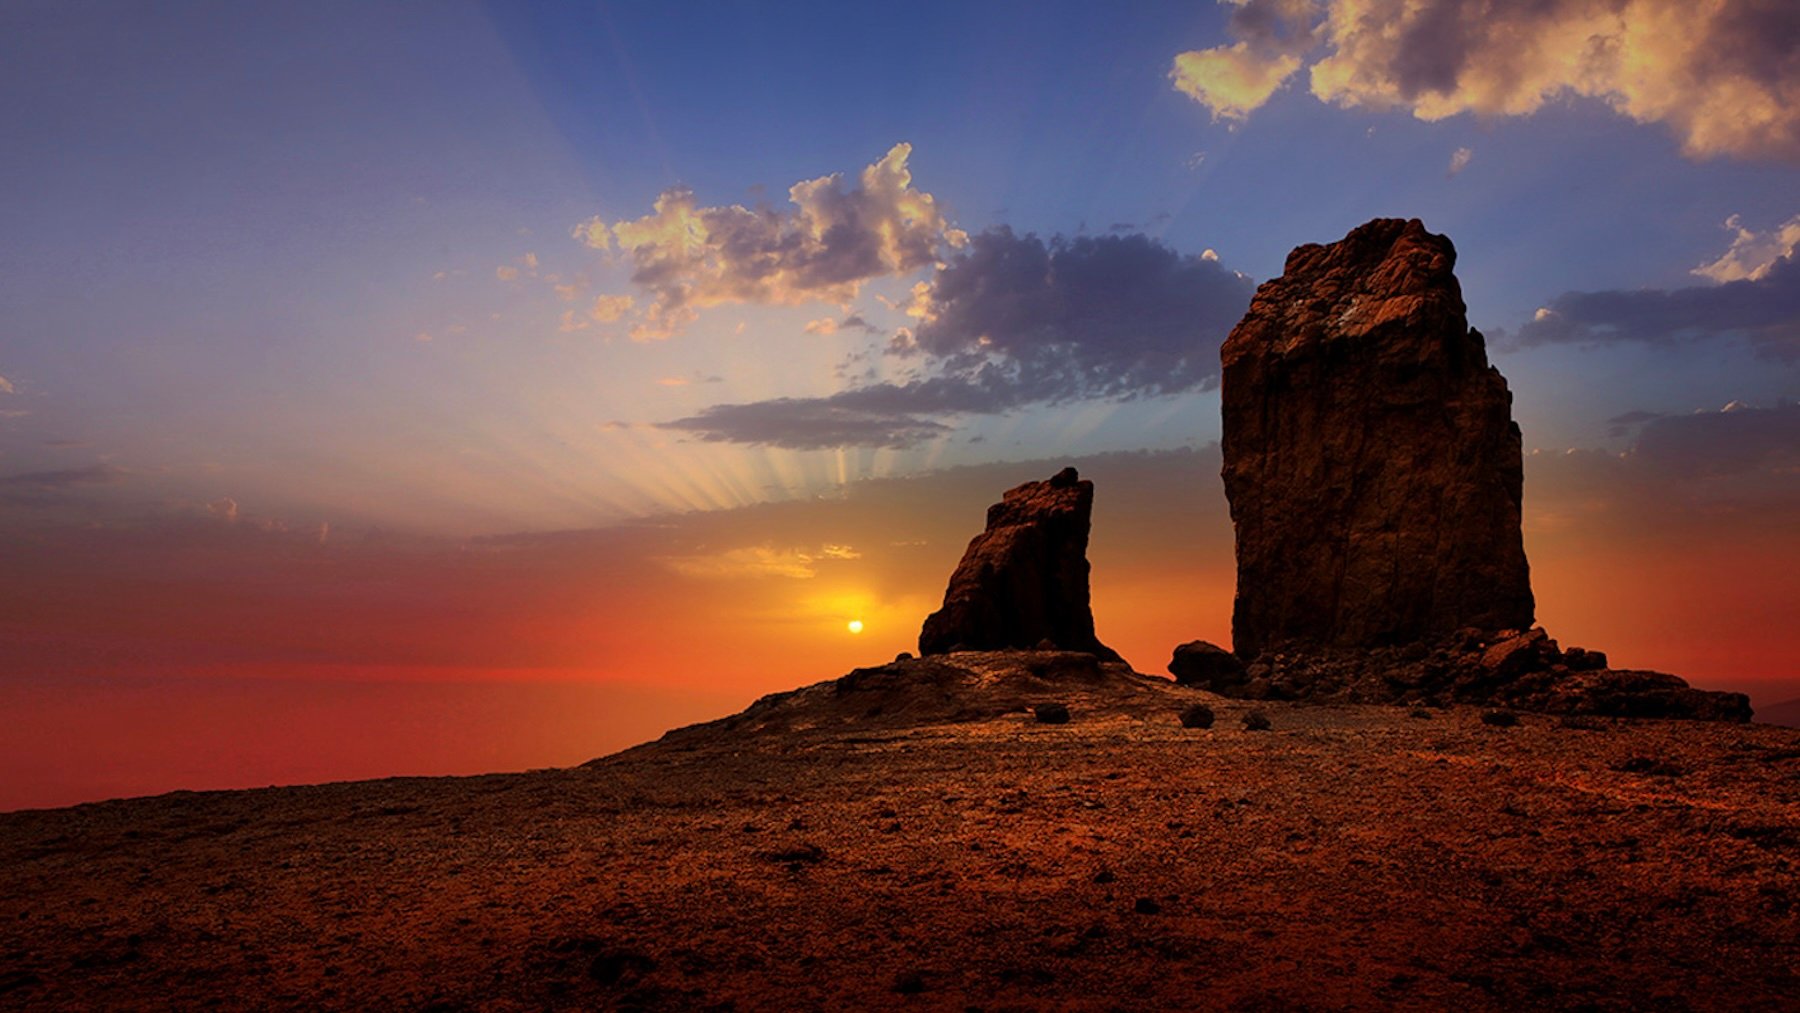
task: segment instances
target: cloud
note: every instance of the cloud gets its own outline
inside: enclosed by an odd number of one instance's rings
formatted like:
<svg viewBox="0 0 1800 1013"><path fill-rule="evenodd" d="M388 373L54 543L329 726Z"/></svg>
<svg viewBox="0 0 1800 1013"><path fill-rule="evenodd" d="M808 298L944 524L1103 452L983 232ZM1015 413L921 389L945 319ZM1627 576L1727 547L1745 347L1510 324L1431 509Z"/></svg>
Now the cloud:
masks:
<svg viewBox="0 0 1800 1013"><path fill-rule="evenodd" d="M222 497L206 504L207 509L209 514L227 523L235 523L239 516L239 506L236 501L229 497Z"/></svg>
<svg viewBox="0 0 1800 1013"><path fill-rule="evenodd" d="M1627 342L1653 343L1741 338L1762 357L1789 362L1800 361L1800 261L1790 252L1750 272L1742 262L1720 273L1745 273L1743 278L1716 285L1671 289L1614 290L1564 293L1553 299L1519 330L1515 343L1521 347L1553 343L1604 344Z"/></svg>
<svg viewBox="0 0 1800 1013"><path fill-rule="evenodd" d="M917 385L878 385L820 398L784 398L751 403L714 405L695 415L657 424L658 428L684 432L704 441L773 446L798 450L815 450L854 446L907 449L951 431L951 427L912 411L858 402L880 400L873 395L886 395L899 402L911 401Z"/></svg>
<svg viewBox="0 0 1800 1013"><path fill-rule="evenodd" d="M566 333L587 330L596 325L615 323L625 318L636 305L636 298L630 295L604 294L597 297L584 314L572 309L563 311L559 330Z"/></svg>
<svg viewBox="0 0 1800 1013"><path fill-rule="evenodd" d="M727 304L767 304L848 303L868 280L907 273L936 263L943 249L960 245L966 237L948 223L932 195L914 188L907 164L912 148L902 142L860 173L855 184L847 187L841 173L800 182L788 188L790 207L700 206L693 191L679 187L660 194L648 216L612 224L610 234L632 265L632 280L652 296L631 336L638 341L672 337L697 318L698 309ZM593 233L593 219L577 228L578 237Z"/></svg>
<svg viewBox="0 0 1800 1013"><path fill-rule="evenodd" d="M1454 151L1448 164L1447 175L1453 178L1462 172L1468 165L1472 159L1473 155L1472 149L1467 147L1459 147Z"/></svg>
<svg viewBox="0 0 1800 1013"><path fill-rule="evenodd" d="M918 282L905 309L916 325L898 330L886 346L889 356L923 358L928 376L905 383L877 383L824 396L713 406L697 414L658 425L709 441L759 444L806 450L853 446L909 448L951 432L944 419L962 415L994 414L1031 404L1157 396L1205 388L1217 380L1219 344L1246 308L1254 287L1249 279L1221 266L1215 257L1185 256L1145 235L1040 239L1000 227L977 234L927 281Z"/></svg>
<svg viewBox="0 0 1800 1013"><path fill-rule="evenodd" d="M814 551L795 548L778 548L768 543L700 555L662 557L657 561L682 576L706 579L733 579L771 577L794 579L811 579L817 575L817 564L821 561L839 561L859 559L860 555L848 546L827 544Z"/></svg>
<svg viewBox="0 0 1800 1013"><path fill-rule="evenodd" d="M1176 55L1170 77L1176 88L1209 108L1214 120L1242 121L1269 99L1302 65L1299 57L1286 54L1258 55L1242 42L1232 45Z"/></svg>
<svg viewBox="0 0 1800 1013"><path fill-rule="evenodd" d="M12 395L16 392L14 384L3 375L0 375L0 393Z"/></svg>
<svg viewBox="0 0 1800 1013"><path fill-rule="evenodd" d="M1144 234L1045 239L1000 227L978 234L929 281L918 286L906 311L919 321L912 329L912 344L941 363L945 376L981 381L983 389L1010 397L1010 404L1166 394L1192 389L1217 379L1219 344L1242 314L1254 289L1250 280L1203 256L1186 256Z"/></svg>
<svg viewBox="0 0 1800 1013"><path fill-rule="evenodd" d="M501 265L496 268L496 275L497 279L503 282L510 282L518 279L520 273L518 269L514 267L505 265Z"/></svg>
<svg viewBox="0 0 1800 1013"><path fill-rule="evenodd" d="M1181 53L1174 58L1169 77L1176 89L1208 107L1214 121L1242 122L1302 67L1302 57L1314 47L1318 7L1314 0L1221 0L1232 9L1226 29L1237 41L1233 44ZM1204 157L1202 153L1189 160L1189 169L1197 168Z"/></svg>
<svg viewBox="0 0 1800 1013"><path fill-rule="evenodd" d="M1735 401L1716 411L1705 410L1685 415L1663 415L1645 422L1629 455L1638 462L1665 477L1680 480L1718 478L1758 471L1800 478L1800 403L1783 403L1769 409L1754 408Z"/></svg>
<svg viewBox="0 0 1800 1013"><path fill-rule="evenodd" d="M609 251L613 245L612 232L601 216L593 216L574 226L571 231L571 237L591 248L602 251Z"/></svg>
<svg viewBox="0 0 1800 1013"><path fill-rule="evenodd" d="M1522 116L1569 97L1597 100L1636 122L1664 124L1676 134L1688 156L1800 159L1800 10L1787 0L1546 0L1328 0L1319 15L1306 3L1243 3L1227 0L1235 9L1229 27L1237 44L1179 55L1172 74L1176 87L1211 108L1215 118L1241 119L1261 104L1311 56L1310 91L1317 99L1346 108L1403 109L1425 121L1457 115Z"/></svg>
<svg viewBox="0 0 1800 1013"><path fill-rule="evenodd" d="M810 321L803 326L806 333L824 336L835 334L839 327L838 321L834 318L823 318Z"/></svg>
<svg viewBox="0 0 1800 1013"><path fill-rule="evenodd" d="M1734 235L1729 249L1717 259L1694 268L1692 273L1722 283L1743 280L1758 280L1767 276L1779 260L1791 257L1800 241L1800 214L1761 234L1744 228L1740 216L1731 215L1723 225Z"/></svg>
<svg viewBox="0 0 1800 1013"><path fill-rule="evenodd" d="M1678 414L1632 412L1617 419L1637 428L1637 436L1622 454L1596 450L1534 451L1527 457L1527 508L1552 529L1582 515L1602 514L1609 518L1591 527L1596 537L1615 537L1623 531L1617 524L1683 532L1677 543L1694 539L1735 537L1753 530L1780 531L1791 540L1795 513L1800 509L1800 404L1784 401L1769 409L1733 402L1721 408Z"/></svg>
<svg viewBox="0 0 1800 1013"><path fill-rule="evenodd" d="M51 470L21 473L0 477L0 486L46 489L61 489L85 485L111 484L122 480L125 474L124 470L108 464L97 464L84 468Z"/></svg>

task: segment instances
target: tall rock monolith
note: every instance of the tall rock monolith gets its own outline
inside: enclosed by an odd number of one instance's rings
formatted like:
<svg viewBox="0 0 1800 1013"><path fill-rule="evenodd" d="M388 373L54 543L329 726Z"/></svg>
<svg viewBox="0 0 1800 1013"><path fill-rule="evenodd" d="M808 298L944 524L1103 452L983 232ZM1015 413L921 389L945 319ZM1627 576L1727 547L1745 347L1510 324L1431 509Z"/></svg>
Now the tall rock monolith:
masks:
<svg viewBox="0 0 1800 1013"><path fill-rule="evenodd" d="M1522 464L1520 431L1510 416L1511 396L1503 376L1488 363L1482 334L1470 328L1454 270L1455 247L1414 220L1377 219L1330 245L1305 244L1289 254L1282 276L1262 285L1222 348L1223 478L1236 533L1237 589L1232 626L1234 652L1246 660L1273 649L1372 647L1431 640L1463 628L1524 630L1532 626L1535 610L1521 534Z"/></svg>
<svg viewBox="0 0 1800 1013"><path fill-rule="evenodd" d="M1119 656L1096 639L1089 595L1089 564L1086 557L1094 487L1071 466L1045 481L1028 482L1006 492L1001 502L989 507L985 530L973 539L950 579L942 607L925 619L919 642L921 655L945 654L957 647L972 650L1031 649L1048 645L1060 650L1092 653L1112 662Z"/></svg>

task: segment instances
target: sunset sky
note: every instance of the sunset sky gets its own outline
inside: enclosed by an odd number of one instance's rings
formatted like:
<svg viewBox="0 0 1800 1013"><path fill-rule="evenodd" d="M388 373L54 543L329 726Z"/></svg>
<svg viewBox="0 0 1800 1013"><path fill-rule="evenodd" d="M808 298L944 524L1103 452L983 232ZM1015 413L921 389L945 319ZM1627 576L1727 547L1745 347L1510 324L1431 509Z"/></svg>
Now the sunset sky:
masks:
<svg viewBox="0 0 1800 1013"><path fill-rule="evenodd" d="M1416 217L1455 242L1469 315L1511 385L1527 452L1525 526L1541 621L1556 638L1771 704L1800 695L1800 9L1788 0L1367 0L1185 3L680 4L618 1L530 5L9 3L0 8L0 666L0 810L164 790L572 764L909 648L985 509L1006 487L1073 463L1098 484L1091 556L1098 633L1143 671L1160 672L1178 641L1228 638L1233 567L1219 463L1218 343L1295 244L1333 241L1372 216Z"/></svg>

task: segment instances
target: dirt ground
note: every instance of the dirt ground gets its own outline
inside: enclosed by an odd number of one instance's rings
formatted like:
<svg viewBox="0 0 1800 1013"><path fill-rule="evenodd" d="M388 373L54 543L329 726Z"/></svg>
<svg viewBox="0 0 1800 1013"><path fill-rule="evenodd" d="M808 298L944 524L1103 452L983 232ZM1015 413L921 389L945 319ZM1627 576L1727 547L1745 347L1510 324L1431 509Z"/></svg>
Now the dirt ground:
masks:
<svg viewBox="0 0 1800 1013"><path fill-rule="evenodd" d="M1757 725L1560 720L1525 714L1514 727L1485 723L1481 711L1260 704L1271 730L1244 730L1249 705L1135 676L984 654L912 683L905 669L878 670L847 687L826 685L580 768L467 778L412 779L158 797L0 815L0 1009L907 1009L1796 1009L1800 999L1800 731ZM1183 729L1175 713L1195 701L1217 712L1211 729ZM1068 724L1039 724L1028 707L1054 699L1069 706Z"/></svg>

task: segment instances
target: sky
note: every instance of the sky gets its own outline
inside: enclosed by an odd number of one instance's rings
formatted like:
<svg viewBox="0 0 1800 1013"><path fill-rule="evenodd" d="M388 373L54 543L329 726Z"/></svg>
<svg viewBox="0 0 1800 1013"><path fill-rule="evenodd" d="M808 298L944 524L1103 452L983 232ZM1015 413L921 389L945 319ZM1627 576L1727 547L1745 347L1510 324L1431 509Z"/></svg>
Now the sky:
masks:
<svg viewBox="0 0 1800 1013"><path fill-rule="evenodd" d="M1525 532L1542 622L1558 639L1774 704L1800 693L1800 9L1785 0L1256 0L1173 4L455 4L0 4L0 703L10 715L0 810L170 790L572 764L908 649L989 501L1072 462L1098 484L1091 557L1098 633L1143 671L1161 672L1176 642L1229 639L1232 537L1218 474L1218 344L1295 245L1333 241L1371 217L1415 217L1454 241L1468 313L1509 382L1527 450Z"/></svg>

